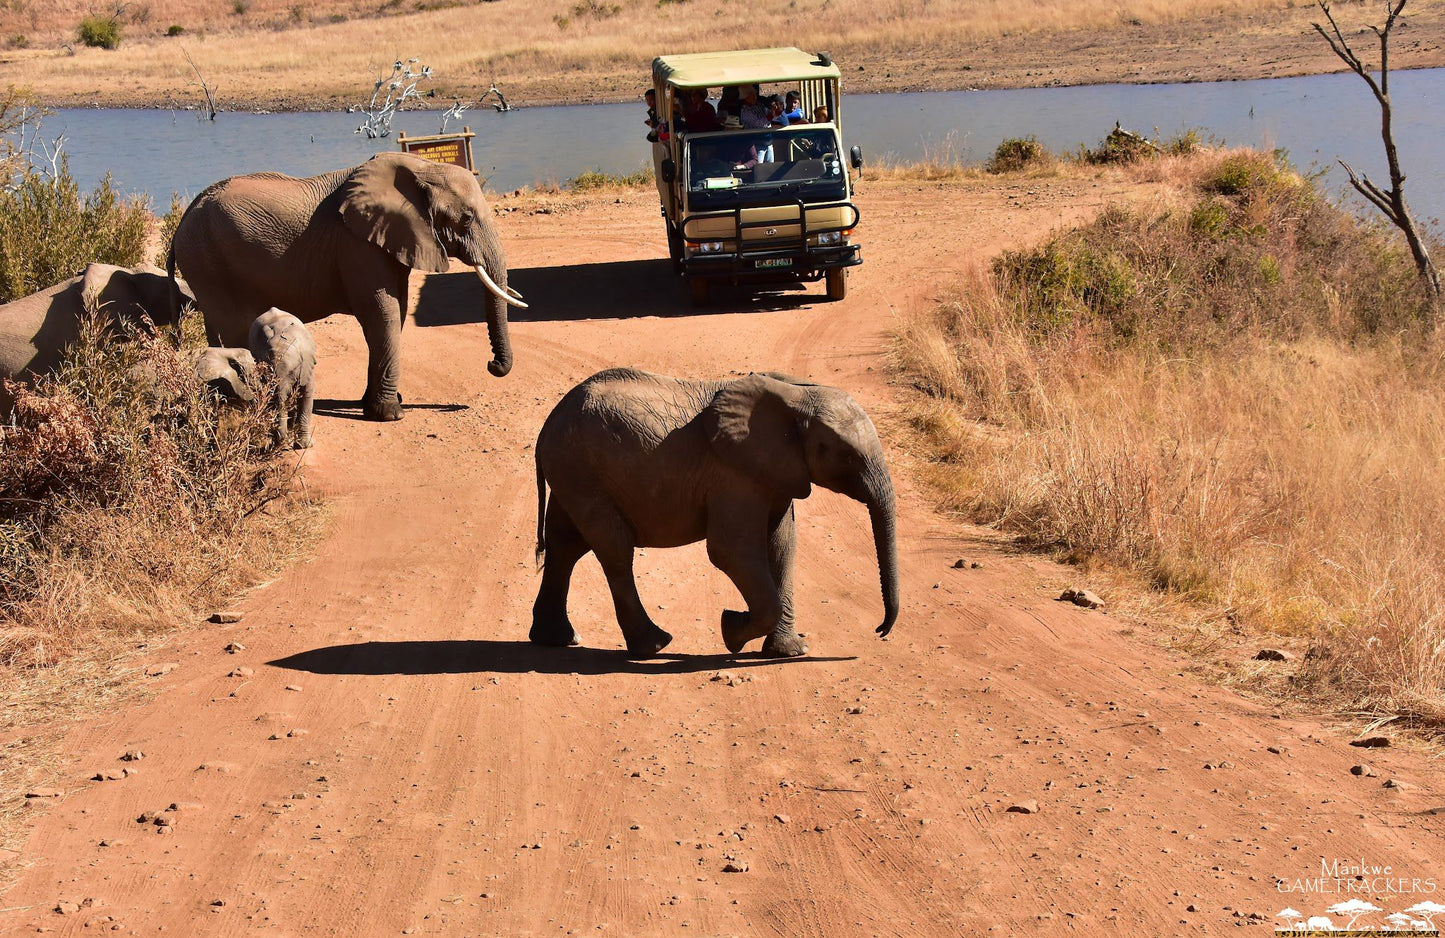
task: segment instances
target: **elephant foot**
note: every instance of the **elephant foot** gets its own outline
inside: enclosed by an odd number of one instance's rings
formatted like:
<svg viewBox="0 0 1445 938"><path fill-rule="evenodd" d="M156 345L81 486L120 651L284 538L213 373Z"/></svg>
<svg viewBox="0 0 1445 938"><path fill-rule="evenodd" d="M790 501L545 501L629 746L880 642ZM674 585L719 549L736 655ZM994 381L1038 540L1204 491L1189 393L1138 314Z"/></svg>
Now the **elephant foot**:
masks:
<svg viewBox="0 0 1445 938"><path fill-rule="evenodd" d="M312 448L313 444L313 440L310 433L296 435L297 436L293 442L293 448L299 450Z"/></svg>
<svg viewBox="0 0 1445 938"><path fill-rule="evenodd" d="M721 623L722 635L727 650L732 654L737 654L741 652L748 641L760 636L749 633L748 628L752 619L747 612L732 610L724 610L721 615Z"/></svg>
<svg viewBox="0 0 1445 938"><path fill-rule="evenodd" d="M764 657L782 658L802 656L808 653L808 644L796 633L790 631L786 633L779 633L775 632L769 635L762 647L761 652Z"/></svg>
<svg viewBox="0 0 1445 938"><path fill-rule="evenodd" d="M403 419L403 409L399 395L395 401L388 401L374 402L369 399L363 399L363 413L366 419L377 421L395 421Z"/></svg>
<svg viewBox="0 0 1445 938"><path fill-rule="evenodd" d="M650 629L642 630L638 634L626 636L627 654L629 658L649 658L654 656L672 642L673 636L656 625L651 625Z"/></svg>
<svg viewBox="0 0 1445 938"><path fill-rule="evenodd" d="M579 637L569 620L565 616L559 619L533 617L534 621L529 633L529 640L537 644L555 647L565 647L579 644Z"/></svg>

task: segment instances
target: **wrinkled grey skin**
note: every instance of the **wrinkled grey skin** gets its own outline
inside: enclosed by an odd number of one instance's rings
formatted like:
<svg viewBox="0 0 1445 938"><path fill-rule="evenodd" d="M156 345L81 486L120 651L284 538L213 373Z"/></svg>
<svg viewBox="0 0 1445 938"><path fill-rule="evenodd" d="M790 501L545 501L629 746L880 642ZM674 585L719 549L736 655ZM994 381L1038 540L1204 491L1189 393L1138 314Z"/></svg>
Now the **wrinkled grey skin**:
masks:
<svg viewBox="0 0 1445 938"><path fill-rule="evenodd" d="M29 381L54 369L78 335L89 300L115 324L139 325L145 316L159 326L176 322L175 301L165 272L149 265L127 268L91 262L75 277L0 307L0 377ZM0 383L0 416L8 415L14 402ZM176 285L183 302L193 299L184 281Z"/></svg>
<svg viewBox="0 0 1445 938"><path fill-rule="evenodd" d="M401 331L407 311L410 270L446 271L449 256L484 269L504 291L508 282L505 257L480 185L467 170L399 153L383 153L357 167L308 178L262 173L232 177L208 187L192 201L176 230L167 269L180 269L197 296L211 345L246 346L250 324L269 307L283 308L307 323L341 312L357 317L369 347L368 384L362 404L365 415L373 420L401 420L402 408L398 393ZM486 315L493 354L487 370L499 377L507 374L512 364L505 302L486 292Z"/></svg>
<svg viewBox="0 0 1445 938"><path fill-rule="evenodd" d="M209 347L196 352L195 372L198 381L222 402L236 406L254 404L255 395L252 389L256 381L256 361L248 349Z"/></svg>
<svg viewBox="0 0 1445 938"><path fill-rule="evenodd" d="M277 426L277 442L284 445L288 436L288 417L295 412L295 436L293 444L298 450L312 446L311 422L314 399L314 373L316 358L316 347L311 333L299 319L291 314L273 307L257 318L250 328L248 346L256 361L269 365L275 385L275 405L278 411Z"/></svg>
<svg viewBox="0 0 1445 938"><path fill-rule="evenodd" d="M765 638L761 653L778 658L806 654L807 646L794 630L792 577L795 545L794 500L808 497L813 483L856 499L869 507L886 616L876 632L886 637L896 620L898 611L895 504L892 482L875 428L860 406L845 391L780 375L758 374L722 382L689 381L618 368L593 376L567 393L545 421L535 447L539 508L538 553L546 560L534 608L530 639L541 644L563 646L579 640L567 614L568 587L575 564L590 550L596 554L606 576L630 656L649 657L662 650L673 638L651 620L637 593L632 570L633 548L678 546L706 539L709 559L733 581L748 606L748 612L724 611L721 620L724 644L734 655L755 638Z"/></svg>

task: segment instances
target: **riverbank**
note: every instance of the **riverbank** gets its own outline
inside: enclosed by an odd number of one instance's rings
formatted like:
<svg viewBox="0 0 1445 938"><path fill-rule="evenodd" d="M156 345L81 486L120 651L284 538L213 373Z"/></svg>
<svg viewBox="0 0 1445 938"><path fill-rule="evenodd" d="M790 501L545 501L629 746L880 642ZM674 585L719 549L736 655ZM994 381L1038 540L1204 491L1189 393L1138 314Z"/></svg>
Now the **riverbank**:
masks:
<svg viewBox="0 0 1445 938"><path fill-rule="evenodd" d="M1033 0L982 16L972 4L902 0L884 12L861 0L793 4L754 16L748 31L699 29L732 14L722 3L686 2L639 8L559 1L524 8L508 1L402 13L398 0L362 9L237 0L230 15L208 19L185 0L145 7L144 22L121 22L122 42L114 51L77 46L72 27L57 18L37 35L27 35L14 10L0 11L0 32L12 47L0 52L0 83L32 87L45 105L61 107L168 107L200 104L202 91L183 55L188 53L226 110L332 110L364 102L376 73L396 55L415 55L435 70L433 105L474 99L495 82L517 106L635 101L648 80L650 58L661 52L793 42L805 48L827 48L845 67L849 93L1016 88L1118 83L1205 82L1339 72L1340 64L1310 28L1318 9L1217 0L1171 4L1082 2L1065 7L1050 0ZM1396 69L1445 66L1445 11L1436 5L1412 9L1390 52ZM1349 36L1379 11L1353 7L1337 11Z"/></svg>

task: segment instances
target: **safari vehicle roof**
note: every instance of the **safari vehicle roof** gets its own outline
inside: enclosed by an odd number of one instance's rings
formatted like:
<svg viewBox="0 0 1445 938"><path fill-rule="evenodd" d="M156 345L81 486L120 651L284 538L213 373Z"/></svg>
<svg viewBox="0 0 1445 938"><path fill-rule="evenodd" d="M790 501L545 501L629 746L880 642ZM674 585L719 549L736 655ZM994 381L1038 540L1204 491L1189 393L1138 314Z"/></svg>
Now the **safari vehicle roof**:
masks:
<svg viewBox="0 0 1445 938"><path fill-rule="evenodd" d="M835 64L814 53L806 53L793 46L755 50L712 52L659 56L653 62L653 75L664 83L683 88L822 79L839 79L842 73Z"/></svg>

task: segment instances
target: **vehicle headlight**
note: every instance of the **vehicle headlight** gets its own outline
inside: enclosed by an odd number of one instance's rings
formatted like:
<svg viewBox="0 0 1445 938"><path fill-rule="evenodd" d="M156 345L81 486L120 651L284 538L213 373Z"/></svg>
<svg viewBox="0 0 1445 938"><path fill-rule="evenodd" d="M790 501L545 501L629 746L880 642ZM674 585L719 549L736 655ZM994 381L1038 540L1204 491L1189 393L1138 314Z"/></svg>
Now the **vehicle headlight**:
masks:
<svg viewBox="0 0 1445 938"><path fill-rule="evenodd" d="M839 243L842 237L842 233L837 230L832 232L825 232L818 235L818 245L827 245Z"/></svg>
<svg viewBox="0 0 1445 938"><path fill-rule="evenodd" d="M710 253L721 253L723 249L723 242L714 241L716 242L703 242L698 245L699 253L707 254Z"/></svg>

